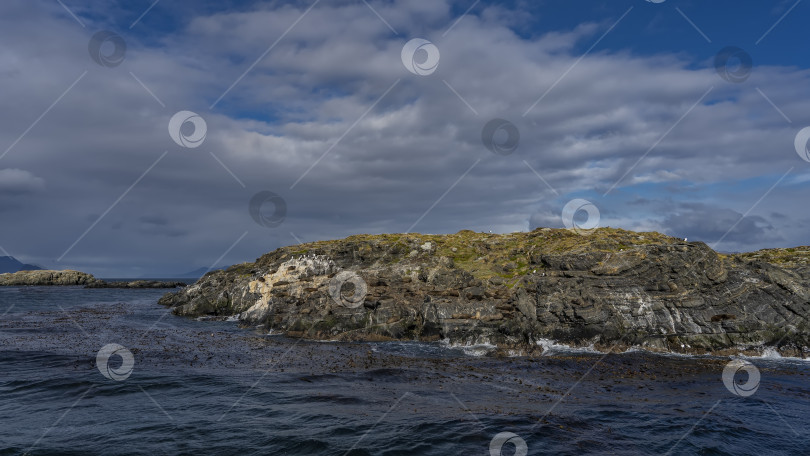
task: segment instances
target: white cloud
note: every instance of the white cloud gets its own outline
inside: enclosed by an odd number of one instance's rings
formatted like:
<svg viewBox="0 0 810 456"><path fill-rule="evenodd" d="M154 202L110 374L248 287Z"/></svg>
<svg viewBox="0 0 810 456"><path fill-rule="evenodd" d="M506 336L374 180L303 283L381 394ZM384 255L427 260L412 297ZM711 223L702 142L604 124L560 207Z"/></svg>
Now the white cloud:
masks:
<svg viewBox="0 0 810 456"><path fill-rule="evenodd" d="M17 169L0 169L0 195L11 196L28 193L42 192L45 188L45 180L34 175L28 171Z"/></svg>
<svg viewBox="0 0 810 456"><path fill-rule="evenodd" d="M684 57L666 54L647 56L598 49L580 61L577 49L596 40L609 24L585 24L530 39L514 33L517 17L494 5L466 17L445 37L441 36L454 21L448 1L372 2L373 6L400 34L395 36L362 2L319 3L210 111L209 107L307 8L264 3L244 11L190 16L184 26L152 42L127 32L128 56L119 68L101 68L89 59L86 48L94 23L84 30L59 8L37 9L19 0L0 5L0 36L7 44L0 52L1 76L0 151L12 143L86 69L88 73L0 162L7 169L28 170L25 181L39 191L14 209L17 222L0 230L0 241L17 243L37 261L50 265L90 224L86 218L103 213L167 149L170 153L68 254L65 262L102 268L120 264L122 257L135 264L169 264L171 269L211 265L245 230L250 233L224 261L247 261L274 247L295 242L290 232L305 240L339 237L358 232L405 231L435 203L414 230L451 233L464 228L503 231L559 224L559 211L573 192L604 193L646 153L611 194L596 202L608 223L633 228L673 229L677 220L638 211L613 198L637 192L637 186L694 182L696 199L706 199L707 185L785 173L788 168L804 166L792 149L797 124L810 124L810 102L796 95L810 74L793 68L758 67L747 84L731 85L718 78L708 61L701 70ZM430 38L442 51L438 71L427 78L410 74L400 63L401 45L415 36ZM209 131L205 144L197 149L180 149L169 139L166 124L175 111L193 110L205 118ZM267 230L253 223L246 208L250 197L260 190L272 190L288 200L288 217L278 230ZM481 128L493 117L509 119L520 129L521 143L513 156L495 156L481 145ZM761 194L725 196L728 208L741 215ZM762 224L753 224L751 245L763 246L780 236L762 237ZM801 239L799 232L782 222L771 227L789 241ZM789 126L754 88L759 86L794 122ZM793 198L774 191L781 199L773 205L785 214ZM555 195L522 161L526 159L561 196ZM480 162L439 202L435 202L480 158ZM566 73L545 98L524 117L526 110ZM713 86L705 101L678 122L693 104ZM164 104L164 109L129 73L136 75ZM248 188L244 188L210 154L214 153ZM398 78L400 82L371 110L365 113ZM160 214L161 224L147 223L149 214ZM318 160L318 164L291 190L293 183ZM804 208L790 220L806 217ZM58 233L48 228L58 219Z"/></svg>

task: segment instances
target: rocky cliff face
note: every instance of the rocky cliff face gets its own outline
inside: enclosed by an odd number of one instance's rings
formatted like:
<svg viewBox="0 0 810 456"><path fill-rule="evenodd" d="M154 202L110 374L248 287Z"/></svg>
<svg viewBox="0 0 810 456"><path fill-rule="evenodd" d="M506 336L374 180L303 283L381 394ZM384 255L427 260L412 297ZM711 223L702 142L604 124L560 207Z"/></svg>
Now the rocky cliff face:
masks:
<svg viewBox="0 0 810 456"><path fill-rule="evenodd" d="M810 248L764 254L720 255L702 243L688 243L656 233L638 233L605 228L584 236L564 230L540 229L531 232L496 235L464 231L451 235L393 235L359 236L282 248L263 256L256 261L209 273L195 284L160 300L178 315L214 317L237 316L243 324L286 333L291 336L335 340L442 340L454 344L494 344L500 349L516 353L535 353L544 339L607 351L639 346L649 349L688 353L756 352L772 346L784 354L803 356L810 346L810 327L806 321L810 307Z"/></svg>

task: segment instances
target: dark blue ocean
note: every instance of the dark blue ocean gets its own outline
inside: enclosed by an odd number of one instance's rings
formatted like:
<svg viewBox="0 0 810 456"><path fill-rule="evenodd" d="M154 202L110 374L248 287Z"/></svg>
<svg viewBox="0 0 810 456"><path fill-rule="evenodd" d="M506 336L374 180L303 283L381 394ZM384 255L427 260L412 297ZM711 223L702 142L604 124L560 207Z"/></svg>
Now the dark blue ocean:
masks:
<svg viewBox="0 0 810 456"><path fill-rule="evenodd" d="M670 356L635 352L604 355L559 349L537 358L487 356L487 347L455 348L440 344L308 342L268 334L225 321L201 321L173 316L156 303L165 290L124 290L28 287L0 289L0 455L67 455L465 455L735 455L810 454L810 361L767 358L749 359L760 378L740 377L728 388L721 377L731 358ZM748 389L735 390L737 382Z"/></svg>

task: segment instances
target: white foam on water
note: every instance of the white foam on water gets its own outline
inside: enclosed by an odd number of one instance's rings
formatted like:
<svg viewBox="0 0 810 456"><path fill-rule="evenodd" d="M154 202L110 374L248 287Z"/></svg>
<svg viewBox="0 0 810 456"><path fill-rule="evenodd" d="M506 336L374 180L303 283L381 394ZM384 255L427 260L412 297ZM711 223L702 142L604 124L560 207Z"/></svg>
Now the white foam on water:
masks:
<svg viewBox="0 0 810 456"><path fill-rule="evenodd" d="M464 344L454 343L452 344L446 340L443 340L439 343L446 348L451 349L458 349L462 350L464 354L468 356L479 357L486 356L497 348L495 345L488 343L484 343L474 344L470 343Z"/></svg>
<svg viewBox="0 0 810 456"><path fill-rule="evenodd" d="M672 351L663 351L651 350L642 346L635 345L630 347L621 353L623 354L642 353L652 355L680 358L696 358L717 357L717 355L712 355L708 353L700 354L681 353Z"/></svg>
<svg viewBox="0 0 810 456"><path fill-rule="evenodd" d="M702 355L687 354L676 352L670 351L652 350L648 348L641 345L632 345L622 352L622 354L641 353L649 354L668 355L683 357L687 357L702 356Z"/></svg>
<svg viewBox="0 0 810 456"><path fill-rule="evenodd" d="M478 345L462 346L458 347L468 356L479 357L485 356L492 352L492 351L496 349L496 345L486 344L476 344Z"/></svg>
<svg viewBox="0 0 810 456"><path fill-rule="evenodd" d="M563 353L579 353L600 354L600 352L594 348L593 344L585 347L574 347L564 344L559 343L552 339L538 339L535 343L543 348L543 355Z"/></svg>
<svg viewBox="0 0 810 456"><path fill-rule="evenodd" d="M744 359L750 359L780 362L793 362L810 363L810 358L805 358L786 356L782 356L774 347L765 347L760 355L753 355L755 356L740 354L737 357Z"/></svg>
<svg viewBox="0 0 810 456"><path fill-rule="evenodd" d="M774 348L772 347L766 347L763 351L762 355L760 356L763 358L772 358L776 359L778 358L782 358L781 354Z"/></svg>
<svg viewBox="0 0 810 456"><path fill-rule="evenodd" d="M730 356L727 358L736 359L747 359L780 362L795 362L810 363L810 358L788 357L783 356L773 347L765 347L760 355L747 355L740 352L736 355ZM682 353L670 351L653 351L637 345L635 345L622 352L623 354L638 353L643 353L662 356L680 358L712 358L721 359L727 357L710 353L697 354L695 353Z"/></svg>

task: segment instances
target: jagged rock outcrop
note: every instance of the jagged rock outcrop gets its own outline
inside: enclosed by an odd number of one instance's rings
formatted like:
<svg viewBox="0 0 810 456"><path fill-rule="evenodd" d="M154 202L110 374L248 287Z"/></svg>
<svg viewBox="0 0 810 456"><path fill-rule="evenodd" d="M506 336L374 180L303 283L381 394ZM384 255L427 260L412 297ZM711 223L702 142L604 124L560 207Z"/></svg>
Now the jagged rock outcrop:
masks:
<svg viewBox="0 0 810 456"><path fill-rule="evenodd" d="M90 274L73 270L35 270L31 271L22 271L11 273L0 274L0 286L78 286L82 285L86 288L173 288L182 287L187 284L180 282L173 282L138 280L134 281L117 281L109 282L96 278Z"/></svg>
<svg viewBox="0 0 810 456"><path fill-rule="evenodd" d="M11 273L0 274L0 286L58 286L85 285L97 282L97 280L93 275L73 270L30 270Z"/></svg>
<svg viewBox="0 0 810 456"><path fill-rule="evenodd" d="M592 345L603 351L633 346L684 353L758 352L771 345L784 354L804 355L810 345L807 317L810 313L810 276L803 255L810 255L810 249L802 249L782 264L751 254L721 255L699 242L689 243L656 233L640 233L604 228L585 236L565 230L540 229L527 233L499 235L463 231L452 235L364 235L281 248L249 263L210 273L193 285L159 300L179 315L214 317L238 316L241 323L283 332L291 336L343 340L443 340L455 344L493 344L503 349L527 354L537 349L539 340L547 339L578 346Z"/></svg>

